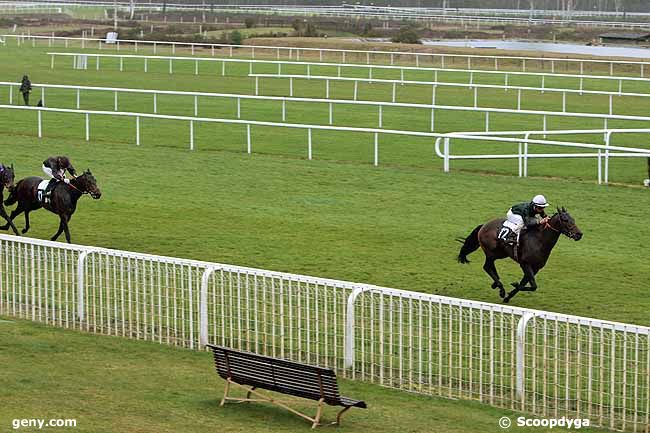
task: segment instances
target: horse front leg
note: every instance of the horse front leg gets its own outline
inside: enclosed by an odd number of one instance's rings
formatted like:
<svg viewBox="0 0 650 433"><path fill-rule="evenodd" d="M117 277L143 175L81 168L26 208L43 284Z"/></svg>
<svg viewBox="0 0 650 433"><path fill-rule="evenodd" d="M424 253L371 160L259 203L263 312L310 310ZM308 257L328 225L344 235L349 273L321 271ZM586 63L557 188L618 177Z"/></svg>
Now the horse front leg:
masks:
<svg viewBox="0 0 650 433"><path fill-rule="evenodd" d="M493 279L492 289L499 288L499 296L503 299L506 295L506 293L495 266L495 259L486 257L486 259L483 268L486 273Z"/></svg>
<svg viewBox="0 0 650 433"><path fill-rule="evenodd" d="M530 265L526 265L522 264L521 267L524 273L522 280L518 283L511 283L514 288L502 302L506 303L520 291L534 291L538 288L535 279L535 272ZM526 286L529 282L531 286Z"/></svg>
<svg viewBox="0 0 650 433"><path fill-rule="evenodd" d="M63 217L64 216L60 215L60 223L57 231L51 238L52 241L56 241L61 234L64 230L64 224Z"/></svg>
<svg viewBox="0 0 650 433"><path fill-rule="evenodd" d="M0 229L5 230L7 230L10 226L16 235L20 235L15 225L12 220L6 212L5 208L0 203L0 216L6 220L7 224L4 226L0 227Z"/></svg>
<svg viewBox="0 0 650 433"><path fill-rule="evenodd" d="M29 214L30 212L29 210L25 210L25 226L22 231L22 234L24 234L28 232L30 228ZM12 214L12 220L13 218L13 212Z"/></svg>
<svg viewBox="0 0 650 433"><path fill-rule="evenodd" d="M55 235L51 238L52 241L56 241L56 240L60 235L64 231L67 243L71 243L70 239L70 235L68 225L69 218L67 215L63 214L58 216L60 216L60 224L58 230Z"/></svg>

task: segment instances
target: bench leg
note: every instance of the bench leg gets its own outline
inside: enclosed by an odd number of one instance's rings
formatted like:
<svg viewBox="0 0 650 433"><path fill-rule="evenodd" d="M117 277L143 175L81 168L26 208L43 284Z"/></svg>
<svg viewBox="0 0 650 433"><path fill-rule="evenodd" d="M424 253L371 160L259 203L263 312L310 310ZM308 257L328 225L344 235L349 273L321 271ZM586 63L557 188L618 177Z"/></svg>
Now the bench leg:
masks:
<svg viewBox="0 0 650 433"><path fill-rule="evenodd" d="M320 420L322 415L323 404L324 400L322 397L318 402L318 407L316 415L314 419L313 420L312 429L316 428L320 424Z"/></svg>
<svg viewBox="0 0 650 433"><path fill-rule="evenodd" d="M229 392L230 384L230 380L226 380L225 390L223 398L220 404L220 405L222 408L225 404Z"/></svg>
<svg viewBox="0 0 650 433"><path fill-rule="evenodd" d="M346 411L350 409L351 406L350 406L345 407L345 408L338 412L335 424L340 425L340 420L342 416Z"/></svg>

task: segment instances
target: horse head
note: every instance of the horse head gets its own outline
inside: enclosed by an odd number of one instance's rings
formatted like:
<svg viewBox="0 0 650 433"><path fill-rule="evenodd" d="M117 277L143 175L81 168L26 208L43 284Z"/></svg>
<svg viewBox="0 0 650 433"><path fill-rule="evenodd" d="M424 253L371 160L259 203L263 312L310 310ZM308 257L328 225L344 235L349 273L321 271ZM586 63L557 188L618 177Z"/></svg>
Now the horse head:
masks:
<svg viewBox="0 0 650 433"><path fill-rule="evenodd" d="M0 179L1 184L8 189L12 189L14 186L14 169L13 164L9 167L3 166L0 165Z"/></svg>
<svg viewBox="0 0 650 433"><path fill-rule="evenodd" d="M551 227L556 230L568 237L577 241L578 241L582 238L583 234L576 224L573 218L564 207L560 208L557 208L557 213L551 217L550 224Z"/></svg>
<svg viewBox="0 0 650 433"><path fill-rule="evenodd" d="M75 178L75 187L79 189L82 193L89 193L93 199L99 199L101 196L101 192L97 185L96 180L89 169L88 169L79 176Z"/></svg>

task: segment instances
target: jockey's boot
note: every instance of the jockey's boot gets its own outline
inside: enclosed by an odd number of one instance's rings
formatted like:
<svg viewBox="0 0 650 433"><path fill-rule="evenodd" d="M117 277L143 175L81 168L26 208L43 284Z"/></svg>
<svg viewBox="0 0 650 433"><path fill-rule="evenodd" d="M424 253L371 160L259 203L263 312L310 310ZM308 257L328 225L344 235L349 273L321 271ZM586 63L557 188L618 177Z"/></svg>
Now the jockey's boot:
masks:
<svg viewBox="0 0 650 433"><path fill-rule="evenodd" d="M58 180L54 178L52 179L51 179L45 191L44 197L44 201L45 203L49 203L50 201L51 195L58 181Z"/></svg>

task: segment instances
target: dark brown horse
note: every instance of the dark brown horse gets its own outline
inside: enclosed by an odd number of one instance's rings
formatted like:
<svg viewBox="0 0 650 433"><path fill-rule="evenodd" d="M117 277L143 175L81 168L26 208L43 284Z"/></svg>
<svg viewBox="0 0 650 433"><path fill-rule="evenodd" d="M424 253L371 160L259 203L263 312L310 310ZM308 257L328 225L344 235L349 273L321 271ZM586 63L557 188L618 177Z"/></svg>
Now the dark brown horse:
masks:
<svg viewBox="0 0 650 433"><path fill-rule="evenodd" d="M70 236L68 224L76 209L77 202L81 196L87 193L94 199L100 199L101 193L90 170L86 170L82 175L70 180L69 184L62 182L57 183L52 191L49 203L45 204L38 200L37 193L38 184L44 179L37 177L29 177L19 181L4 204L11 205L18 202L18 206L10 215L11 220L25 211L25 227L22 231L23 235L30 229L29 213L42 207L58 215L60 219L59 231L50 239L54 241L65 231L66 242L70 243ZM0 229L7 230L9 223Z"/></svg>
<svg viewBox="0 0 650 433"><path fill-rule="evenodd" d="M505 219L495 219L483 225L478 225L464 241L458 257L460 263L469 263L467 256L481 246L486 258L483 268L493 280L492 289L498 288L505 304L520 291L534 291L538 288L534 277L545 265L551 253L561 234L578 241L584 236L567 210L562 207L545 223L521 232L517 255L516 258L512 247L506 245L496 237ZM495 261L509 257L519 263L524 275L519 283L512 283L514 290L507 294L496 270Z"/></svg>
<svg viewBox="0 0 650 433"><path fill-rule="evenodd" d="M11 220L7 214L5 209L2 203L3 200L4 190L6 187L10 191L14 186L14 171L13 164L9 167L0 164L0 216L5 219L16 235L19 235L18 231L16 227Z"/></svg>

